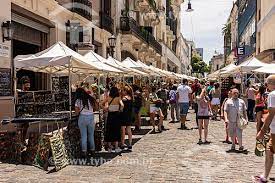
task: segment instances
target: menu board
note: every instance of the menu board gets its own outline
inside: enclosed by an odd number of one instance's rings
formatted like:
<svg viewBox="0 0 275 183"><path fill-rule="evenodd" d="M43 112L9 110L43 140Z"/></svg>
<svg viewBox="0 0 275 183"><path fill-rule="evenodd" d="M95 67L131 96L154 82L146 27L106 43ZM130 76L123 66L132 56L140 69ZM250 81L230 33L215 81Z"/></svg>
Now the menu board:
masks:
<svg viewBox="0 0 275 183"><path fill-rule="evenodd" d="M0 96L10 96L12 95L11 84L11 69L8 69L0 68Z"/></svg>

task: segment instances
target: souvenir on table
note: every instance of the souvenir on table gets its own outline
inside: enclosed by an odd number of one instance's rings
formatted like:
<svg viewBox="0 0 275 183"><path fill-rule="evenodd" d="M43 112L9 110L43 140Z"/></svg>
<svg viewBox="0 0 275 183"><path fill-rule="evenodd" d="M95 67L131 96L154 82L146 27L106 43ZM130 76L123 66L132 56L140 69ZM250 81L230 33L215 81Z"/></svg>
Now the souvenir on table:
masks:
<svg viewBox="0 0 275 183"><path fill-rule="evenodd" d="M22 162L29 165L32 165L34 161L38 148L39 138L40 134L36 132L31 132L29 135L27 148L25 152L22 155Z"/></svg>
<svg viewBox="0 0 275 183"><path fill-rule="evenodd" d="M49 162L49 155L51 146L50 145L50 137L53 135L50 135L42 134L39 139L37 152L34 161L34 165L44 170L48 170Z"/></svg>
<svg viewBox="0 0 275 183"><path fill-rule="evenodd" d="M1 148L0 155L0 161L20 162L21 162L21 152L23 148L23 145L20 140L20 134L18 134L15 132L0 132L0 150Z"/></svg>
<svg viewBox="0 0 275 183"><path fill-rule="evenodd" d="M69 163L67 151L65 147L64 140L61 132L57 132L53 137L50 137L50 141L52 153L52 156L55 167L56 172L57 171L69 165Z"/></svg>

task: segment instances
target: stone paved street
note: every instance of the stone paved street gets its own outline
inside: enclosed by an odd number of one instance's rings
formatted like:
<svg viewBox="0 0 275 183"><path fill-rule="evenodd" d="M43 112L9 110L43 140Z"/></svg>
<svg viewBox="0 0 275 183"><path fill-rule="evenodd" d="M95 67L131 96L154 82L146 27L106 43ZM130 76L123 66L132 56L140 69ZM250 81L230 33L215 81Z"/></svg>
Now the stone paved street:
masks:
<svg viewBox="0 0 275 183"><path fill-rule="evenodd" d="M223 122L217 121L218 122L211 121L209 139L212 143L209 145L197 145L198 137L198 130L183 131L178 129L180 123L172 124L166 123L166 127L171 129L160 134L147 134L133 146L133 153L125 153L100 166L69 166L58 172L49 174L37 168L30 166L4 164L0 164L0 181L7 182L101 182L159 182L235 182L251 182L251 176L261 173L264 166L264 157L258 157L254 155L255 132L254 123L250 123L249 127L244 132L244 144L249 150L248 155L242 154L229 154L225 152L230 146L221 142L224 136L224 129ZM188 115L188 126L193 128L195 124L193 110ZM271 177L275 176L273 171Z"/></svg>

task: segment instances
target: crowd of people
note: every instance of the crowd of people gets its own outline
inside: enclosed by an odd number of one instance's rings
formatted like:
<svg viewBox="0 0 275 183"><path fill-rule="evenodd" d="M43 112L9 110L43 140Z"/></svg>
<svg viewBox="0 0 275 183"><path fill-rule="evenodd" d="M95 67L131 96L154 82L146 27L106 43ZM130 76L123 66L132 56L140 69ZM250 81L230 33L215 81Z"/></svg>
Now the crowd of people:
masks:
<svg viewBox="0 0 275 183"><path fill-rule="evenodd" d="M209 120L223 120L225 124L225 143L231 144L231 148L227 152L236 151L236 145L240 146L237 151L242 152L246 151L243 144L242 135L245 128L249 121L256 121L257 140L262 143L263 136L268 133L270 126L271 130L271 137L269 142L266 146L266 166L264 175L254 177L257 181L262 182L266 181L273 163L273 148L275 148L275 117L274 119L275 111L275 76L272 75L267 78L267 84L258 86L247 82L247 88L245 92L241 94L238 88L234 86L226 89L225 97L221 98L222 94L220 85L221 84L197 79L192 83L188 83L188 80L183 79L181 83L154 83L149 86L145 86L129 85L125 83L114 83L107 86L104 92L102 92L99 100L96 100L95 94L88 92L86 87L79 87L77 90L75 106L76 112L80 114L78 123L81 133L81 142L83 154L86 155L89 150L93 153L95 148L93 136L95 125L93 111L99 106L104 109L105 121L105 132L104 139L106 143L108 152L120 153L124 149L132 150L132 131L131 126L135 126L134 130L139 131L141 127L141 115L149 116L153 131L160 133L166 129L163 124L163 120L167 120L168 112L171 112L171 123L180 122L180 129L185 130L189 129L186 124L186 117L191 106L196 112L196 121L198 132L198 145L211 143L208 139L208 130ZM125 135L128 134L128 143L126 146Z"/></svg>

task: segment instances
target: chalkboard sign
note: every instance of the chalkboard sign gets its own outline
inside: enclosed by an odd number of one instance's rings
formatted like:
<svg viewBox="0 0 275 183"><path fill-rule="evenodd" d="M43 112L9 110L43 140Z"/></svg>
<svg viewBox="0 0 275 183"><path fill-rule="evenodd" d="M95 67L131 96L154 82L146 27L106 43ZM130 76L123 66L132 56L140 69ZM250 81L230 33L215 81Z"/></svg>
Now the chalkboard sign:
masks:
<svg viewBox="0 0 275 183"><path fill-rule="evenodd" d="M11 84L11 69L8 69L0 68L0 96L10 96L12 95Z"/></svg>

